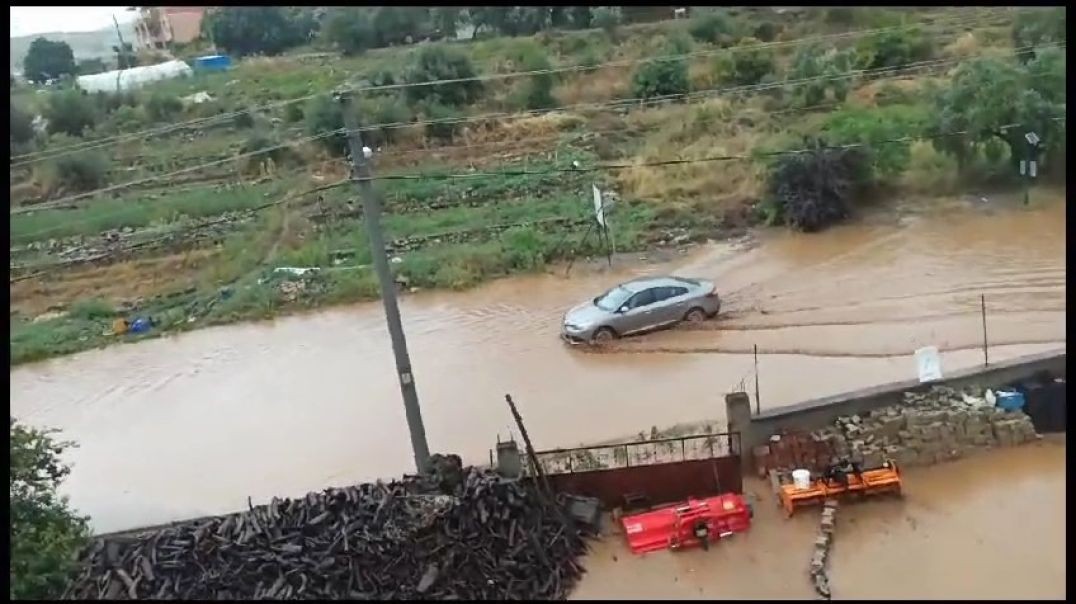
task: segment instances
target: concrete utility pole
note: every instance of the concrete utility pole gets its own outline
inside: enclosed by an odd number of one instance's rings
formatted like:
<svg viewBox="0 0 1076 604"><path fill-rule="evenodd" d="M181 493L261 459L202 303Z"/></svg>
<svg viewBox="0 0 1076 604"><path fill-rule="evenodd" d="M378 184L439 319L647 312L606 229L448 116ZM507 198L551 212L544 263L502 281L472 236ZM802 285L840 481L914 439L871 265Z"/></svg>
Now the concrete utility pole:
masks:
<svg viewBox="0 0 1076 604"><path fill-rule="evenodd" d="M391 275L380 223L381 201L371 181L372 171L370 164L371 151L363 146L351 93L336 93L336 98L341 104L353 169L353 178L358 178L358 186L363 205L363 215L373 263L378 278L397 369L416 466L419 473L424 474L429 470L429 451L415 384L396 298L395 284Z"/></svg>

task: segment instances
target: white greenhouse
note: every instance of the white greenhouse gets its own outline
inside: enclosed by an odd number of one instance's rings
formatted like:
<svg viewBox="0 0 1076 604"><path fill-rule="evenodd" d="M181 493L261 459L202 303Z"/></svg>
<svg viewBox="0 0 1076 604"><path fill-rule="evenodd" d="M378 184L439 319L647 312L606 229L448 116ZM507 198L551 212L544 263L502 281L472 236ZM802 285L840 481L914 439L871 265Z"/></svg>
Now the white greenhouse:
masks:
<svg viewBox="0 0 1076 604"><path fill-rule="evenodd" d="M77 77L77 85L88 92L114 92L134 89L154 81L192 75L193 71L189 65L183 61L175 60L150 66L143 66L122 70L82 76Z"/></svg>

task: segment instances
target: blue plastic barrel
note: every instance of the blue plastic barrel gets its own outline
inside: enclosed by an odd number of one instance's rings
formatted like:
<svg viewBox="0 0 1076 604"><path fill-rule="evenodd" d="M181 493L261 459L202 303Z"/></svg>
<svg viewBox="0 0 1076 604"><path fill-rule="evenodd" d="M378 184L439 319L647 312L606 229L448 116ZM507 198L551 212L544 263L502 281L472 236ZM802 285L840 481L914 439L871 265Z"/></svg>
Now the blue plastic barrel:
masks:
<svg viewBox="0 0 1076 604"><path fill-rule="evenodd" d="M133 322L132 322L128 330L133 333L143 333L149 331L151 324L149 320L145 318L138 318Z"/></svg>
<svg viewBox="0 0 1076 604"><path fill-rule="evenodd" d="M193 68L198 71L221 71L229 69L231 65L231 58L225 55L213 55L211 56L205 56L197 58L193 61Z"/></svg>
<svg viewBox="0 0 1076 604"><path fill-rule="evenodd" d="M1025 404L1025 398L1023 394L1017 391L996 391L997 406L1002 409L1009 412L1021 410Z"/></svg>

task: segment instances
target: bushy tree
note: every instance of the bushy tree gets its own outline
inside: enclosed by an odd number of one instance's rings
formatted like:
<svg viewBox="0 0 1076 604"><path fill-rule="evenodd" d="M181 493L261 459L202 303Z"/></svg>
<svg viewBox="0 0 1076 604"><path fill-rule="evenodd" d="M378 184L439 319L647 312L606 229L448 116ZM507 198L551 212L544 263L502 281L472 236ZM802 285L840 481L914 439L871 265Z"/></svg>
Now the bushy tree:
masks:
<svg viewBox="0 0 1076 604"><path fill-rule="evenodd" d="M50 95L45 109L44 116L48 121L48 129L50 133L63 133L73 136L82 136L83 132L95 125L97 118L95 107L91 98L79 91L73 90L58 91Z"/></svg>
<svg viewBox="0 0 1076 604"><path fill-rule="evenodd" d="M425 104L422 109L423 116L427 122L425 129L426 135L431 139L444 143L452 143L459 126L461 114L455 108L434 102Z"/></svg>
<svg viewBox="0 0 1076 604"><path fill-rule="evenodd" d="M404 6L385 6L377 8L374 13L372 25L379 47L384 47L416 42L427 35L432 28L430 24L430 14L428 8Z"/></svg>
<svg viewBox="0 0 1076 604"><path fill-rule="evenodd" d="M479 29L490 31L509 36L530 35L551 27L552 15L551 7L507 6L487 6L485 7L470 7L469 13L477 34Z"/></svg>
<svg viewBox="0 0 1076 604"><path fill-rule="evenodd" d="M481 82L470 78L476 77L477 73L469 57L455 48L440 46L427 46L420 51L414 62L406 72L404 80L409 84L417 84L445 80L464 80L435 84L412 86L406 89L408 99L413 102L428 101L451 106L462 106L473 102L478 99L484 89Z"/></svg>
<svg viewBox="0 0 1076 604"><path fill-rule="evenodd" d="M65 499L57 494L57 488L70 471L61 461L62 454L72 443L53 440L52 433L27 427L10 418L10 485L9 518L10 553L9 598L13 600L59 599L76 567L77 555L89 538L87 520L73 512Z"/></svg>
<svg viewBox="0 0 1076 604"><path fill-rule="evenodd" d="M857 195L869 181L869 155L861 148L838 149L826 148L818 141L812 141L807 152L782 155L776 160L770 172L768 183L770 201L777 210L777 215L787 226L808 232L817 231L846 218Z"/></svg>
<svg viewBox="0 0 1076 604"><path fill-rule="evenodd" d="M412 119L412 113L406 104L402 102L397 95L365 96L359 99L358 103L359 113L359 122L365 129L377 125L377 129L368 129L363 132L363 143L369 146L379 146L392 143L401 129L398 125L409 123Z"/></svg>
<svg viewBox="0 0 1076 604"><path fill-rule="evenodd" d="M305 127L308 134L312 136L325 134L344 127L343 115L340 103L327 94L313 98L309 101L304 111L305 117ZM345 135L341 133L319 139L323 147L337 155L343 155L347 145L347 140Z"/></svg>
<svg viewBox="0 0 1076 604"><path fill-rule="evenodd" d="M11 141L19 144L23 144L29 142L34 138L33 117L30 113L22 109L14 103L10 103L10 120L9 137Z"/></svg>
<svg viewBox="0 0 1076 604"><path fill-rule="evenodd" d="M146 102L145 107L147 115L151 120L160 121L166 121L170 120L181 112L183 108L183 103L178 97L159 91L152 94Z"/></svg>
<svg viewBox="0 0 1076 604"><path fill-rule="evenodd" d="M1023 48L1054 42L1064 42L1066 38L1066 10L1063 6L1054 8L1034 8L1022 9L1017 15L1012 26L1011 33L1014 47ZM1035 57L1036 52L1032 51L1018 55L1023 62L1027 62Z"/></svg>
<svg viewBox="0 0 1076 604"><path fill-rule="evenodd" d="M866 67L870 69L875 69L900 66L929 59L933 50L929 40L918 27L902 29L896 29L876 33L861 40L858 46L859 53L865 57Z"/></svg>
<svg viewBox="0 0 1076 604"><path fill-rule="evenodd" d="M686 62L681 59L672 59L644 63L637 68L633 77L633 93L635 97L643 99L673 95L686 94L690 88Z"/></svg>
<svg viewBox="0 0 1076 604"><path fill-rule="evenodd" d="M203 27L207 29L214 42L226 51L240 56L254 54L274 55L307 42L313 33L312 29L316 23L311 16L298 9L275 6L224 6L216 9L207 15Z"/></svg>
<svg viewBox="0 0 1076 604"><path fill-rule="evenodd" d="M355 55L376 46L377 42L372 23L372 15L368 9L357 7L335 7L327 18L323 30L323 35L326 40L337 47L344 55Z"/></svg>
<svg viewBox="0 0 1076 604"><path fill-rule="evenodd" d="M38 37L32 41L23 62L24 73L26 78L32 82L40 83L66 75L72 75L78 72L72 50L66 42L49 40L43 37Z"/></svg>
<svg viewBox="0 0 1076 604"><path fill-rule="evenodd" d="M812 106L820 104L826 99L828 92L836 101L844 101L853 81L846 74L858 68L856 51L849 49L840 51L825 48L820 45L813 44L801 48L793 58L787 79L794 81L789 87L796 104L803 106Z"/></svg>
<svg viewBox="0 0 1076 604"><path fill-rule="evenodd" d="M954 156L962 169L977 152L987 149L987 145L1000 143L1008 147L1014 167L1025 155L1025 134L1035 131L1047 155L1059 152L1064 142L1064 120L1054 119L1065 115L1066 101L1066 58L1064 49L1046 49L1025 65L998 58L983 57L961 64L949 84L934 94L932 129L935 147ZM950 133L966 132L958 136Z"/></svg>
<svg viewBox="0 0 1076 604"><path fill-rule="evenodd" d="M534 75L527 76L519 89L517 105L527 109L547 109L555 106L556 102L552 95L552 91L555 81L552 73L538 73ZM513 59L519 71L539 72L551 69L552 65L548 57L538 44L529 44L519 48Z"/></svg>
<svg viewBox="0 0 1076 604"><path fill-rule="evenodd" d="M735 38L735 25L731 18L723 11L713 10L693 19L688 29L691 36L697 41L705 43L712 43L727 46L731 44Z"/></svg>
<svg viewBox="0 0 1076 604"><path fill-rule="evenodd" d="M430 9L430 19L438 37L445 39L456 39L459 26L465 22L467 17L466 11L463 8L455 6L448 6L444 7L437 7Z"/></svg>
<svg viewBox="0 0 1076 604"><path fill-rule="evenodd" d="M98 152L87 151L62 155L51 162L47 178L49 188L53 190L62 190L66 192L88 192L106 186L108 182L109 162L106 155Z"/></svg>
<svg viewBox="0 0 1076 604"><path fill-rule="evenodd" d="M760 46L758 40L751 38L745 38L738 46L735 51L721 57L718 61L719 69L723 80L736 85L746 85L757 84L767 75L775 72L775 60L773 51L768 47Z"/></svg>
<svg viewBox="0 0 1076 604"><path fill-rule="evenodd" d="M930 117L927 108L919 106L894 105L883 108L848 108L831 114L822 129L828 142L837 145L860 143L868 146L872 175L883 178L893 178L903 173L909 164L911 141L896 142L900 139L914 139L922 137L928 129Z"/></svg>
<svg viewBox="0 0 1076 604"><path fill-rule="evenodd" d="M617 29L623 20L622 12L620 6L599 6L591 9L592 17L591 22L593 26L602 29L612 38L616 38Z"/></svg>

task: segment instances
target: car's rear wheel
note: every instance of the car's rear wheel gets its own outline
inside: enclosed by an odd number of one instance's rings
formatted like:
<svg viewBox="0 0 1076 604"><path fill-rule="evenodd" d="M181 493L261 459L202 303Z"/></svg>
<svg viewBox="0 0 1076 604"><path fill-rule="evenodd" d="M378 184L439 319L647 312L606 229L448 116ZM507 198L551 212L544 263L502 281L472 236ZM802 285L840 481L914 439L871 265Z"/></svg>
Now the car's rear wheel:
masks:
<svg viewBox="0 0 1076 604"><path fill-rule="evenodd" d="M614 340L618 337L615 331L608 327L601 327L593 334L592 341L597 344L605 344Z"/></svg>
<svg viewBox="0 0 1076 604"><path fill-rule="evenodd" d="M696 307L689 310L685 315L684 320L690 323L700 323L706 320L707 316L704 310L701 308Z"/></svg>

